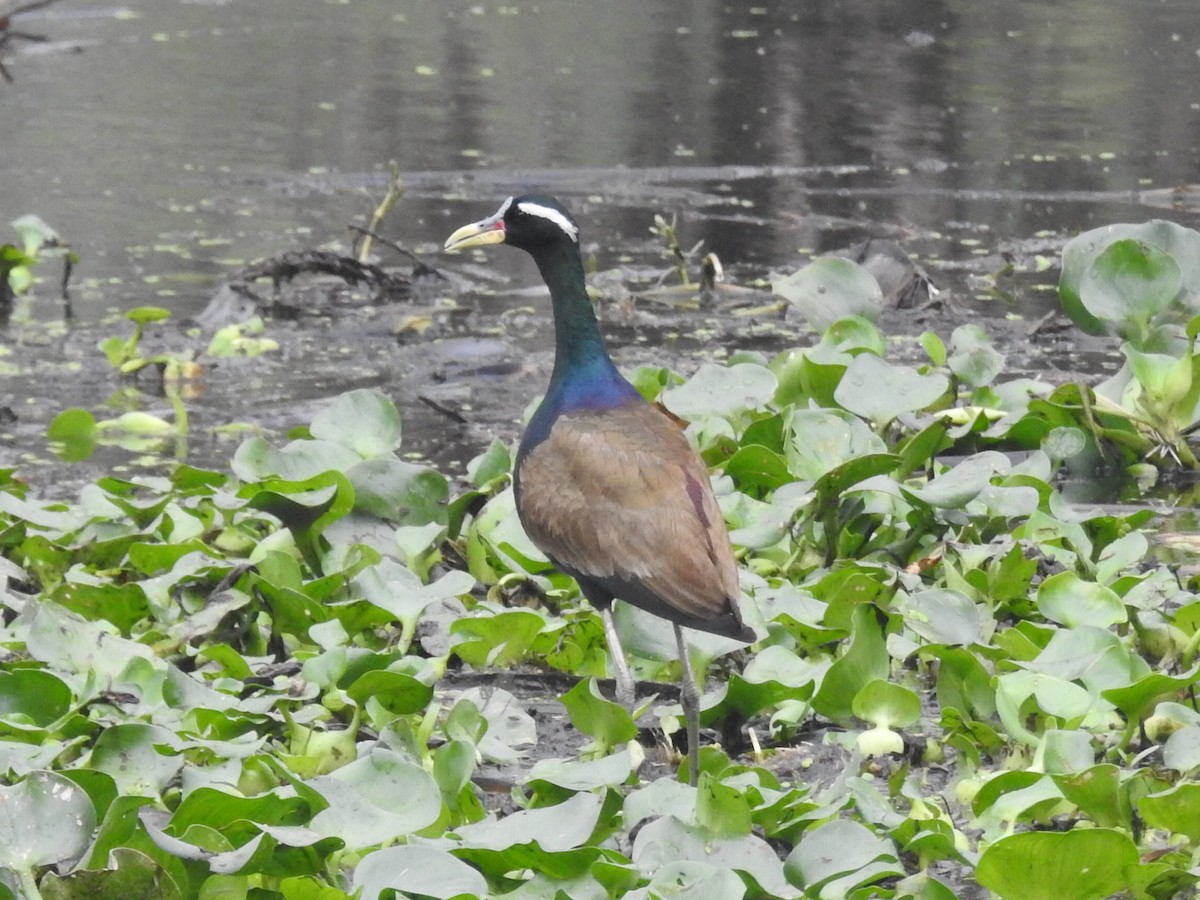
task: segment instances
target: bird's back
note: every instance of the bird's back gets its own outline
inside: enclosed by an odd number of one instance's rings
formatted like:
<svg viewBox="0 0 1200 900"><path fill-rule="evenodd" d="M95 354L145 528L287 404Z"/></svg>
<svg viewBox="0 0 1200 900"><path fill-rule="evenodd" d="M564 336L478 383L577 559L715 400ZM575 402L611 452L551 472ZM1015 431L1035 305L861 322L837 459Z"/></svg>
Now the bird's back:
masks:
<svg viewBox="0 0 1200 900"><path fill-rule="evenodd" d="M738 588L737 571L723 518L713 495L705 467L675 422L637 396L612 407L555 410L550 421L531 431L535 442L523 446L515 473L518 513L529 536L559 567L578 578L588 595L622 599L677 624L751 641L754 634L743 625L737 607Z"/></svg>

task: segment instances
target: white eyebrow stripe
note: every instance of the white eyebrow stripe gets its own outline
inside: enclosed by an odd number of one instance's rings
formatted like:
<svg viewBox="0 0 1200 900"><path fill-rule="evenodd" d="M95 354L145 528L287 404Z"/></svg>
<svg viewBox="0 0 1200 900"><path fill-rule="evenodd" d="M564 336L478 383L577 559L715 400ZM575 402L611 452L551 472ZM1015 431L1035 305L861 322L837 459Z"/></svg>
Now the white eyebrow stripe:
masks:
<svg viewBox="0 0 1200 900"><path fill-rule="evenodd" d="M573 241L578 242L578 227L559 211L540 204L529 202L523 202L517 205L523 211L530 214L539 216L553 222L561 228Z"/></svg>

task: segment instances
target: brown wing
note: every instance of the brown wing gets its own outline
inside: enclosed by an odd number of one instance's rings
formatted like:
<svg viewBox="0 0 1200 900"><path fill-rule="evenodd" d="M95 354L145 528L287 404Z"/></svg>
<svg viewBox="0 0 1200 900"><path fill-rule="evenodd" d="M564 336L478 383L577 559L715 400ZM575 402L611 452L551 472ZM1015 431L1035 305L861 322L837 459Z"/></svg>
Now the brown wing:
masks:
<svg viewBox="0 0 1200 900"><path fill-rule="evenodd" d="M603 411L584 410L561 415L545 440L528 452L517 475L521 486L519 512L530 538L560 565L601 584L615 596L679 623L735 635L743 631L734 600L738 595L737 573L724 522L700 459L676 424L651 406L639 403Z"/></svg>

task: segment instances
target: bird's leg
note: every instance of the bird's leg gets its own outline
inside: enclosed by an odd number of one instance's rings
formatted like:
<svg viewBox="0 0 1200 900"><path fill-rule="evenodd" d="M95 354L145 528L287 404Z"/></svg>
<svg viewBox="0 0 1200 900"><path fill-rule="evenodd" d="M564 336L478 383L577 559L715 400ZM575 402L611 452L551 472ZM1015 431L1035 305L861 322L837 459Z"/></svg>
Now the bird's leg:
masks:
<svg viewBox="0 0 1200 900"><path fill-rule="evenodd" d="M611 605L606 604L598 606L607 642L616 689L616 701L632 713L636 697L634 681L628 667L612 614Z"/></svg>
<svg viewBox="0 0 1200 900"><path fill-rule="evenodd" d="M689 784L694 787L698 784L699 763L699 694L689 656L687 645L681 625L674 624L675 632L682 669L681 680L680 700L685 717L688 746Z"/></svg>

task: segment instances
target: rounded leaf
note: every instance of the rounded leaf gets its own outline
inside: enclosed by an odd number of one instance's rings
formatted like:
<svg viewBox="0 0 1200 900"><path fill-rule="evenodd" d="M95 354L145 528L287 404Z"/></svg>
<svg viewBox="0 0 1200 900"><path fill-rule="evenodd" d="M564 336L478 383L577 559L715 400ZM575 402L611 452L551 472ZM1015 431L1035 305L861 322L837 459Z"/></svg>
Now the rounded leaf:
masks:
<svg viewBox="0 0 1200 900"><path fill-rule="evenodd" d="M1088 625L1104 628L1127 621L1128 614L1123 602L1113 590L1095 582L1085 581L1073 572L1067 571L1048 577L1039 587L1037 593L1037 605L1040 612L1050 620L1069 627Z"/></svg>
<svg viewBox="0 0 1200 900"><path fill-rule="evenodd" d="M355 890L362 888L361 897L378 897L386 890L394 890L403 895L422 895L446 900L463 895L483 897L489 894L488 885L483 875L445 850L421 845L407 845L391 847L375 851L364 857L355 870L352 885Z"/></svg>
<svg viewBox="0 0 1200 900"><path fill-rule="evenodd" d="M1139 863L1137 849L1126 833L1107 829L1077 829L1066 833L1044 832L1025 832L1004 837L988 847L981 856L975 875L978 883L996 893L1001 900L1101 900L1122 891L1126 886L1124 870Z"/></svg>
<svg viewBox="0 0 1200 900"><path fill-rule="evenodd" d="M88 847L95 824L95 812L91 801L85 791L73 782L58 774L46 771L31 772L21 783L10 786L0 786L0 866L12 870L28 869L78 859Z"/></svg>
<svg viewBox="0 0 1200 900"><path fill-rule="evenodd" d="M845 258L831 256L818 258L795 273L772 282L772 291L787 300L801 312L815 330L823 332L839 319L849 315L858 315L873 321L877 320L883 304L883 294L874 276L865 268Z"/></svg>
<svg viewBox="0 0 1200 900"><path fill-rule="evenodd" d="M871 421L877 425L885 425L901 414L924 409L938 400L949 388L949 380L941 373L921 374L911 367L893 365L872 354L863 353L855 357L846 370L834 394L835 401L845 409Z"/></svg>

